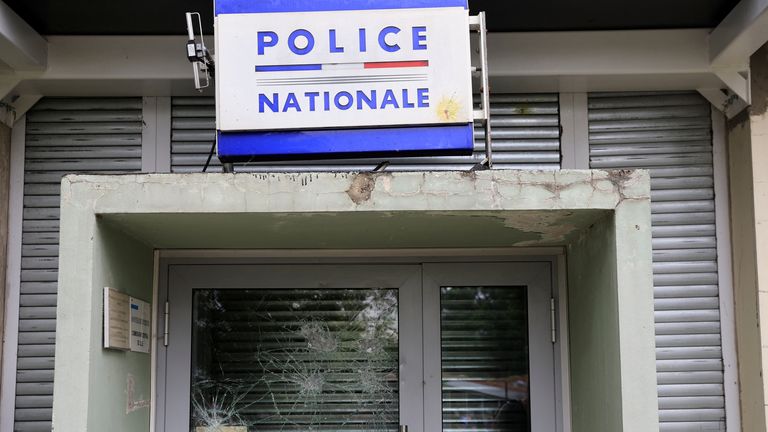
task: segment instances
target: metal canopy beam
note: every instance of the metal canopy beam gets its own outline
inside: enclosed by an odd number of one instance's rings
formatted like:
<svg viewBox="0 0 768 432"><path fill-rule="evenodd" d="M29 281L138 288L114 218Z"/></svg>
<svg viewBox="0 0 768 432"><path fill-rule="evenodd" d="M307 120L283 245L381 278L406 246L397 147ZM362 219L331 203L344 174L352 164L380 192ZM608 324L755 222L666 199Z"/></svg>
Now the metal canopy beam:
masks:
<svg viewBox="0 0 768 432"><path fill-rule="evenodd" d="M709 59L708 30L695 29L691 30L659 30L582 32L489 33L489 68L492 92L565 92L722 89L728 87L712 69ZM53 36L49 38L48 65L44 71L19 71L5 75L10 87L0 97L6 96L15 84L13 80L21 81L10 94L11 98L26 95L61 96L179 96L196 94L188 61L184 55L185 36Z"/></svg>
<svg viewBox="0 0 768 432"><path fill-rule="evenodd" d="M192 75L183 48L187 38L183 36L131 36L127 37L111 36L53 36L48 38L48 62L44 71L17 71L4 74L0 71L0 99L7 104L13 105L19 116L18 98L29 95L40 96L146 96L197 95L192 80Z"/></svg>
<svg viewBox="0 0 768 432"><path fill-rule="evenodd" d="M709 60L707 56L707 29L681 29L677 30L634 30L566 32L489 33L488 44L491 75L532 76L569 75L573 76L647 74L663 73L682 74L709 72Z"/></svg>
<svg viewBox="0 0 768 432"><path fill-rule="evenodd" d="M725 87L710 68L707 53L707 30L663 30L658 31L495 33L489 34L489 67L492 91L537 92L688 89ZM148 96L196 95L188 61L184 54L185 36L51 36L49 40L48 68L43 72L18 72L11 76L22 81L13 93L52 96L119 96L135 95Z"/></svg>
<svg viewBox="0 0 768 432"><path fill-rule="evenodd" d="M47 41L41 36L9 7L4 3L0 1L0 60L12 70L17 71L44 70L47 64Z"/></svg>
<svg viewBox="0 0 768 432"><path fill-rule="evenodd" d="M726 87L711 69L708 53L708 29L679 29L675 30L634 30L575 32L490 33L488 42L491 82L493 91L519 92L557 91L564 92L693 90L699 88L722 88Z"/></svg>
<svg viewBox="0 0 768 432"><path fill-rule="evenodd" d="M709 53L713 68L730 70L743 71L748 69L749 57L768 41L768 0L742 0L711 33Z"/></svg>

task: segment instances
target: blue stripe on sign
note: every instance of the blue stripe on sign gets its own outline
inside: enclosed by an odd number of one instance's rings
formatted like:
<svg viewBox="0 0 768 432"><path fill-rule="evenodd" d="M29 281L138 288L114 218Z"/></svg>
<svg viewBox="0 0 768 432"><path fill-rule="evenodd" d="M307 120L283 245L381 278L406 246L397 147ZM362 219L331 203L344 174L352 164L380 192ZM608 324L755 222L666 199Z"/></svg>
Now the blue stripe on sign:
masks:
<svg viewBox="0 0 768 432"><path fill-rule="evenodd" d="M391 9L423 8L458 7L468 9L468 0L462 0L215 0L215 15L226 14L269 13L294 12L344 11L349 10L368 10Z"/></svg>
<svg viewBox="0 0 768 432"><path fill-rule="evenodd" d="M140 307L136 304L131 304L131 309L136 310L140 309L138 308Z"/></svg>
<svg viewBox="0 0 768 432"><path fill-rule="evenodd" d="M308 71L321 70L323 65L317 64L313 64L311 65L286 65L264 66L256 66L255 69L256 72L271 72L294 71Z"/></svg>
<svg viewBox="0 0 768 432"><path fill-rule="evenodd" d="M381 154L394 155L411 152L434 153L444 152L455 153L461 152L472 153L474 143L472 123L467 125L369 129L294 131L266 132L218 132L218 155L222 160L265 159L276 159L282 157L296 159L302 156L310 157L345 154L359 156L367 154Z"/></svg>

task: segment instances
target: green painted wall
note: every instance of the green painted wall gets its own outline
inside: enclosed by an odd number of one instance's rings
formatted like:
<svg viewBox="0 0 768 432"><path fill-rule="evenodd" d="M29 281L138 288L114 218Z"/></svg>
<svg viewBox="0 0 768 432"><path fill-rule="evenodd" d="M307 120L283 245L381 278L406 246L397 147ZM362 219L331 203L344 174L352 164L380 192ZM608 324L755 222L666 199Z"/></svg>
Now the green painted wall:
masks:
<svg viewBox="0 0 768 432"><path fill-rule="evenodd" d="M150 355L146 354L100 349L103 332L101 326L93 325L91 329L92 350L90 354L90 380L93 384L90 390L88 403L91 414L88 419L88 430L117 432L148 430L150 422L149 402L151 393L150 373L151 369ZM152 248L115 229L104 223L98 223L94 241L94 288L91 292L92 298L92 323L101 323L103 315L102 287L111 287L129 295L147 301L152 302L154 260Z"/></svg>
<svg viewBox="0 0 768 432"><path fill-rule="evenodd" d="M568 256L569 311L571 360L572 420L573 432L613 432L622 430L621 363L619 340L619 314L617 290L616 240L614 218L608 216L581 233L567 248Z"/></svg>

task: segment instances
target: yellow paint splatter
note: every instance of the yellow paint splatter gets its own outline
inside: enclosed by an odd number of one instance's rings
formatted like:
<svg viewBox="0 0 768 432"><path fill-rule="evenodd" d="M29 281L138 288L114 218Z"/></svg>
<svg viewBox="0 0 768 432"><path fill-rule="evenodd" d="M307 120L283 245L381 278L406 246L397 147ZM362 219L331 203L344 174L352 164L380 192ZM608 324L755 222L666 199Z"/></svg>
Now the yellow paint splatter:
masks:
<svg viewBox="0 0 768 432"><path fill-rule="evenodd" d="M460 106L458 102L452 98L443 98L440 102L437 107L437 114L440 119L447 122L455 121L460 110Z"/></svg>

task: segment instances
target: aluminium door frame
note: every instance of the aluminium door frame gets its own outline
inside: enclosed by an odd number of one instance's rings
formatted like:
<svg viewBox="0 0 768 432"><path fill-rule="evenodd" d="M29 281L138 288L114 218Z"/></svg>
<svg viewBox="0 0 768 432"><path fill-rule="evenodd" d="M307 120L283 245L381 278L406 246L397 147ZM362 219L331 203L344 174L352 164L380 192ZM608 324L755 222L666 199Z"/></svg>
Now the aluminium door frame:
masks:
<svg viewBox="0 0 768 432"><path fill-rule="evenodd" d="M164 304L168 301L168 270L171 265L183 264L190 265L205 265L246 264L254 265L277 264L334 264L338 265L353 264L397 264L490 263L512 263L543 262L550 263L552 292L555 306L554 316L557 335L553 344L555 385L554 394L557 432L571 432L570 370L568 336L569 332L567 299L566 260L564 249L559 247L538 248L427 249L333 250L156 250L155 269L156 288L154 298L156 304L154 308L157 333L153 338L151 382L153 390L150 432L162 431L156 427L164 420L165 408L165 367L167 356L162 327L165 316Z"/></svg>
<svg viewBox="0 0 768 432"><path fill-rule="evenodd" d="M442 379L440 288L446 286L524 286L526 290L528 326L530 423L532 432L545 432L558 431L557 395L555 358L556 346L552 339L555 324L550 321L550 301L557 288L552 272L552 262L497 262L493 263L470 263L463 265L452 263L423 263L423 289L424 403L424 432L439 432L442 428ZM472 273L467 273L464 267L472 265Z"/></svg>

